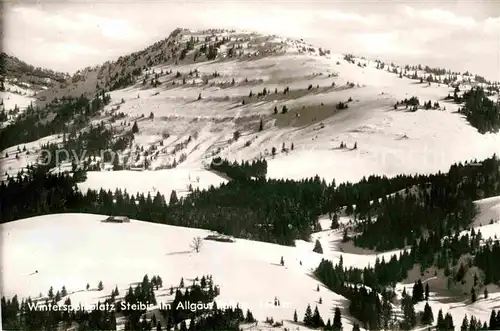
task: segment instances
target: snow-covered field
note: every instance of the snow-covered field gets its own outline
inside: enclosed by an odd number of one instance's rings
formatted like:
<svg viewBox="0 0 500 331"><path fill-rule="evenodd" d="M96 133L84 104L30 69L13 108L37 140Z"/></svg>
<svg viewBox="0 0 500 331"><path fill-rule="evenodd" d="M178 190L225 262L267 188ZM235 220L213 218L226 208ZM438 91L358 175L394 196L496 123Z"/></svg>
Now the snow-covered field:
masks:
<svg viewBox="0 0 500 331"><path fill-rule="evenodd" d="M220 285L221 293L217 303L233 304L239 303L242 309L250 308L258 320L262 321L271 316L276 321L292 320L295 309L302 320L307 304L317 305L324 319L333 318L332 306L347 306L346 299L326 289L310 275L311 270L317 266L323 256L312 251L313 243L298 242L297 248L238 239L233 243L224 243L204 240L200 253L194 253L190 248L190 241L196 236L205 237L209 231L156 224L132 220L128 223L116 224L99 222L107 216L79 214L58 214L31 218L0 225L2 245L1 293L9 297L15 294L21 297L45 295L51 286L56 290L65 286L73 304L91 305L118 286L120 293L124 294L131 283L142 280L143 274L161 275L165 287L156 292L158 300L166 302L173 299L167 292L170 286L177 286L182 276L188 286L192 278L208 274L212 274L215 284ZM100 280L104 285L104 292L92 290ZM344 312L343 325L350 329L351 322ZM346 257L345 263L358 265L371 262L352 261ZM278 308L272 304L275 297L282 303ZM282 255L285 262L284 267L279 264ZM84 290L87 283L91 285L91 291ZM323 304L316 303L321 296ZM320 291L315 291L319 283Z"/></svg>
<svg viewBox="0 0 500 331"><path fill-rule="evenodd" d="M207 189L211 186L217 187L222 183L228 182L227 180L210 171L199 169L192 169L180 167L179 168L159 170L157 171L99 171L87 172L87 181L78 184L79 189L84 192L90 189L102 188L113 192L117 189L126 189L128 193L135 195L137 191L146 195L149 193L152 197L158 192L168 198L174 189L178 196L183 196L189 193L189 184L194 189Z"/></svg>
<svg viewBox="0 0 500 331"><path fill-rule="evenodd" d="M0 97L3 101L4 105L3 109L7 111L13 109L17 106L20 110L21 109L25 108L30 105L30 103L36 101L33 97L11 92L0 92Z"/></svg>

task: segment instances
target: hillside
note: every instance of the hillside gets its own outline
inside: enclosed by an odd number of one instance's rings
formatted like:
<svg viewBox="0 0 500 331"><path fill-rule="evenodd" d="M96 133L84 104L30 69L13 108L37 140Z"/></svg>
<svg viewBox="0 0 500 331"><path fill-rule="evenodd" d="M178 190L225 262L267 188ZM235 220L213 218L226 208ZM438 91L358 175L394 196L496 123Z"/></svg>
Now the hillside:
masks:
<svg viewBox="0 0 500 331"><path fill-rule="evenodd" d="M56 87L61 83L68 79L69 75L51 70L34 67L13 56L10 56L5 53L0 53L0 96L1 104L0 111L7 113L2 116L2 123L6 120L11 121L17 117L19 112L28 106L31 102L36 102L37 94L48 89Z"/></svg>
<svg viewBox="0 0 500 331"><path fill-rule="evenodd" d="M329 53L300 42L248 33L178 30L171 37L144 50L96 68L87 68L74 75L64 88L50 89L39 94L48 101L37 101L40 106L55 97L87 95L91 96L97 87L110 89L111 102L92 120L95 124L103 122L114 137L123 135L137 122L137 131L128 147L120 151L119 160L122 166L155 169L170 168L173 164L198 169L209 163L212 157L217 156L233 160L252 160L264 157L269 161L269 178L300 178L317 174L329 181L334 178L338 181L355 181L374 173L392 176L401 173L426 173L446 170L453 162L486 157L499 152L497 135L481 134L456 112L460 105L443 99L458 85L463 89L475 84L472 76L445 72L438 76L429 68L413 70L358 58ZM426 102L439 103L439 107L408 112L403 105L394 110L394 103L413 97ZM216 55L201 52L205 39L220 46ZM17 165L12 155L5 162L13 175L24 161ZM411 79L413 75L426 79L432 75L432 81L450 81L449 85L442 83L420 83L419 79ZM322 159L321 163L306 162L318 157ZM341 102L349 108L338 109ZM347 148L338 148L343 141ZM349 164L349 170L345 171L344 164ZM357 150L351 150L356 142Z"/></svg>
<svg viewBox="0 0 500 331"><path fill-rule="evenodd" d="M459 73L418 64L396 64L344 54L336 54L298 40L241 31L176 29L166 38L145 49L95 67L82 69L70 77L45 70L34 69L12 57L6 81L19 82L33 76L45 77L46 85L28 86L37 96L1 92L5 102L0 133L2 212L2 295L51 302L45 292L64 288L67 293L56 301L89 304L109 300L140 301L147 297L166 303L181 296L167 291L182 278L190 285L197 276L212 275L221 292L205 300L240 305L244 313L248 308L259 323L255 325L232 310L208 313L209 317L225 315L212 328L256 330L327 328L319 319L341 322L345 330L402 328L415 331L437 323L437 330L458 329L465 315L500 327L500 316L487 318L498 307L500 275L494 261L500 257L498 202L500 194L500 133L499 84L470 73ZM169 314L156 307L129 316L121 312L83 318L87 328L151 330L153 315L165 326L169 317L184 331L182 323L203 322L203 316ZM42 326L59 330L69 326L49 323L69 319L68 315L36 315L19 321L40 328L39 320L51 320ZM234 243L205 239L200 253L190 245L194 238L218 234L233 238ZM130 216L131 223L113 224L100 222L106 215ZM319 309L309 321L301 323L308 304ZM145 275L163 278L162 289L147 281L140 282ZM20 309L3 301L12 322ZM102 280L105 289L84 288L87 283L94 287ZM426 300L418 290L429 286ZM107 295L117 286L121 295ZM441 308L446 320L436 320ZM429 306L435 319L427 320ZM194 286L183 294L199 291ZM292 322L295 309L299 322Z"/></svg>

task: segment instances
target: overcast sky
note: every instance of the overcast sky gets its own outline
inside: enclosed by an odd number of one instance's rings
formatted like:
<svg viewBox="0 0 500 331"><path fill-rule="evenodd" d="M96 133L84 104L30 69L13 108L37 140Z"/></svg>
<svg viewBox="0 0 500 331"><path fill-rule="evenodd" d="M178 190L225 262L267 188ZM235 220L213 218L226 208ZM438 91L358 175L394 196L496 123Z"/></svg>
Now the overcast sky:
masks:
<svg viewBox="0 0 500 331"><path fill-rule="evenodd" d="M499 0L465 1L340 1L328 0L290 1L286 0L254 1L212 1L208 0L200 1L85 1L70 2L62 0L46 1L40 0L36 2L20 1L4 3L3 50L33 65L71 73L86 66L98 64L141 49L167 36L176 27L195 28L230 28L254 30L297 38L338 53L352 52L358 54L406 64L420 63L463 71L468 70L495 80L500 80L500 9Z"/></svg>

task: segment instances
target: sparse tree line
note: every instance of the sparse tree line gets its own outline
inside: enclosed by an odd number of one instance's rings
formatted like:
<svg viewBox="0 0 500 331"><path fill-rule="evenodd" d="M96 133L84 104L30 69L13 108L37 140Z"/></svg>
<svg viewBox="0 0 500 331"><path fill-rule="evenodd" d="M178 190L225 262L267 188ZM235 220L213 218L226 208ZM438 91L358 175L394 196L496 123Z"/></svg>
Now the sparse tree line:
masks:
<svg viewBox="0 0 500 331"><path fill-rule="evenodd" d="M462 82L472 83L473 79L474 82L488 85L489 90L498 92L499 90L498 82L492 82L479 75L473 75L467 71L463 74L459 72L454 72L448 69L438 68L430 68L429 66L415 65L405 65L404 67L398 66L392 62L388 64L376 59L376 68L380 70L387 68L387 71L398 74L400 78L405 77L415 80L419 80L422 84L424 80L428 83L440 83L449 85L458 82L458 76L462 76ZM347 61L353 64L356 64L354 55L349 54L343 57ZM422 71L425 73L421 76L418 76L418 71ZM366 67L366 65L361 65L358 61L358 66L362 67Z"/></svg>
<svg viewBox="0 0 500 331"><path fill-rule="evenodd" d="M320 314L317 305L313 312L310 304L308 304L305 311L304 316L301 322L304 326L315 329L320 328L325 331L339 331L343 330L342 321L342 317L341 310L336 306L334 310L334 315L332 321L328 318L326 324ZM298 324L299 320L298 315L295 309L293 317L293 322ZM353 330L359 330L359 325L355 324ZM323 304L321 298L319 300L319 304Z"/></svg>
<svg viewBox="0 0 500 331"><path fill-rule="evenodd" d="M398 109L400 105L404 105L406 110L410 106L411 111L416 111L420 105L420 100L416 97L414 96L409 99L405 99L401 101L397 101L395 105L394 104L394 109L397 110ZM440 109L440 105L438 101L435 101L433 104L431 100L426 101L428 102L424 102L423 106L425 110L434 109Z"/></svg>

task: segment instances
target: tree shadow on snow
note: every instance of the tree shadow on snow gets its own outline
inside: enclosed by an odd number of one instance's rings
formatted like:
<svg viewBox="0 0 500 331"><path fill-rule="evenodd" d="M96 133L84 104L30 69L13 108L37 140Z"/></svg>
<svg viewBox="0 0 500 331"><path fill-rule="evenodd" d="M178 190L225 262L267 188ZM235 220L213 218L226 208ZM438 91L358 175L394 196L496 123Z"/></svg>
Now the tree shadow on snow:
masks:
<svg viewBox="0 0 500 331"><path fill-rule="evenodd" d="M168 256L172 255L175 255L188 254L192 252L190 251L179 251L175 252L171 252L164 254Z"/></svg>

